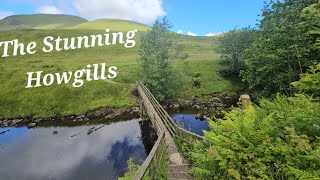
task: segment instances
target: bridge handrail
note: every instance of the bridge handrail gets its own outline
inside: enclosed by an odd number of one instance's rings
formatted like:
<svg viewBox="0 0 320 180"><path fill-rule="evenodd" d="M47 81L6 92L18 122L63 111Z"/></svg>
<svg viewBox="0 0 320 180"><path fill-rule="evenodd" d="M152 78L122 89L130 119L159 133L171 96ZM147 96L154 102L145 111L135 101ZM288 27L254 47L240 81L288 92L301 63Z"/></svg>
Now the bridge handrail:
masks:
<svg viewBox="0 0 320 180"><path fill-rule="evenodd" d="M166 148L165 141L164 136L165 138L165 134L163 131L162 133L158 138L156 142L151 151L146 159L140 167L136 173L133 179L134 180L140 180L145 178L145 176L147 173L148 171L149 179L152 180L156 178L157 165L158 166L161 160L163 152L165 149Z"/></svg>
<svg viewBox="0 0 320 180"><path fill-rule="evenodd" d="M143 95L147 96L148 102L149 100L151 104L157 113L163 121L168 128L169 131L172 136L175 137L175 133L177 125L174 122L171 118L162 107L151 93L144 85L142 82L137 82L139 92L141 88L141 90L144 94Z"/></svg>
<svg viewBox="0 0 320 180"><path fill-rule="evenodd" d="M182 128L177 125L163 108L160 104L151 93L145 86L141 81L138 81L137 83L138 87L139 87L144 91L142 92L146 93L147 98L151 98L156 105L159 109L158 110L158 114L159 112L161 116L165 118L164 119L167 126L168 123L172 125L171 126L170 128L174 128L174 131L177 131L182 132L182 133L192 137L193 138L199 140L205 140L205 138ZM175 137L175 135L172 136Z"/></svg>
<svg viewBox="0 0 320 180"><path fill-rule="evenodd" d="M145 105L147 113L150 117L150 118L154 120L153 124L158 135L163 131L165 131L166 128L162 122L158 122L161 121L159 114L150 100L150 99L146 94L140 85L138 83L138 90L142 99L144 105Z"/></svg>
<svg viewBox="0 0 320 180"><path fill-rule="evenodd" d="M141 81L137 81L137 85L138 91L146 108L146 110L154 125L157 133L159 137L158 138L150 153L147 158L139 169L135 175L133 179L138 180L144 179L146 174L149 174L151 180L155 179L156 175L156 167L159 163L161 159L163 151L166 146L164 137L166 132L172 136L177 138L176 133L179 132L193 138L197 140L208 140L204 137L198 135L178 126L178 124L172 120L171 116L168 114L156 99L148 89Z"/></svg>

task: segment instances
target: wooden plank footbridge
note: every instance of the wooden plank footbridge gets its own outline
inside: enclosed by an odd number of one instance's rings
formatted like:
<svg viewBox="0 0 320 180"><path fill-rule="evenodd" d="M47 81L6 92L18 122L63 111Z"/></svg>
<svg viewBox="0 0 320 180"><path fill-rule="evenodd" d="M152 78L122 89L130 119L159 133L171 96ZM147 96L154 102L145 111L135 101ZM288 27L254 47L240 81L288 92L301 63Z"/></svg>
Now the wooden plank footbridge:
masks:
<svg viewBox="0 0 320 180"><path fill-rule="evenodd" d="M141 81L137 81L137 87L138 91L141 98L141 114L146 114L151 121L158 136L158 138L149 155L139 169L134 178L134 180L149 179L156 179L156 175L159 164L163 154L167 152L169 156L169 179L194 179L190 173L190 165L179 152L174 140L177 136L177 133L180 133L202 141L203 137L188 131L178 126L171 118L151 93Z"/></svg>

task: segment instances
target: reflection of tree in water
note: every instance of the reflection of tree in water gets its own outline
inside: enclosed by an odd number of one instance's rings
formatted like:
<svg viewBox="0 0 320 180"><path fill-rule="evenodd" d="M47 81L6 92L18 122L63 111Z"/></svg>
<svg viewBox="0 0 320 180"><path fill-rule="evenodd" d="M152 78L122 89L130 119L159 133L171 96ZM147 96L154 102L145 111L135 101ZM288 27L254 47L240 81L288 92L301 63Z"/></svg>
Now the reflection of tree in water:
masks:
<svg viewBox="0 0 320 180"><path fill-rule="evenodd" d="M141 144L133 146L130 144L129 139L130 138L126 137L123 142L121 142L117 141L112 147L111 153L109 154L108 159L109 161L113 162L113 171L118 177L124 175L127 169L127 161L130 157L134 157L133 162L140 165L144 162L143 161L147 156L144 151L144 146Z"/></svg>
<svg viewBox="0 0 320 180"><path fill-rule="evenodd" d="M152 125L151 121L145 121L141 123L140 122L141 134L142 134L141 139L145 147L146 154L149 154L155 143L157 139L157 135L152 126Z"/></svg>

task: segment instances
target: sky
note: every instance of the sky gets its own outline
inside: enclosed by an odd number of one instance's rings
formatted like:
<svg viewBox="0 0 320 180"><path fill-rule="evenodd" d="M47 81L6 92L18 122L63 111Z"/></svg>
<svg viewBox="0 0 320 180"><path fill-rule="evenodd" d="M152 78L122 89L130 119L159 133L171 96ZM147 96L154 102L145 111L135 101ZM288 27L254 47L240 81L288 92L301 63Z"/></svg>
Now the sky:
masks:
<svg viewBox="0 0 320 180"><path fill-rule="evenodd" d="M93 20L103 18L115 18L131 20L150 25L158 18L165 16L170 20L173 26L172 30L178 33L196 36L208 36L226 32L233 29L250 26L254 27L256 24L264 4L264 0L184 0L97 0L13 0L0 0L0 19L10 15L19 14L33 14L37 13L50 14L67 14L80 16L89 20Z"/></svg>

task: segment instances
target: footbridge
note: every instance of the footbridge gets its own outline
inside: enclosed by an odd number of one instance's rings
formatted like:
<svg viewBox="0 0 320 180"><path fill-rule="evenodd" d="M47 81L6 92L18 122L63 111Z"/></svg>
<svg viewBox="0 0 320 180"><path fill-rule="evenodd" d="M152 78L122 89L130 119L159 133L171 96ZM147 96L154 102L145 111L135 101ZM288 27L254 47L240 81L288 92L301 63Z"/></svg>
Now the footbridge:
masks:
<svg viewBox="0 0 320 180"><path fill-rule="evenodd" d="M134 178L134 180L149 179L156 179L157 173L157 169L162 158L164 153L168 153L169 157L169 179L194 179L190 172L190 165L189 163L178 150L176 145L174 139L180 137L176 134L181 133L191 137L199 140L203 140L203 137L188 131L178 126L172 119L152 94L142 82L138 80L137 87L141 101L141 114L147 115L151 121L153 125L158 136L158 138L149 155L139 169Z"/></svg>

